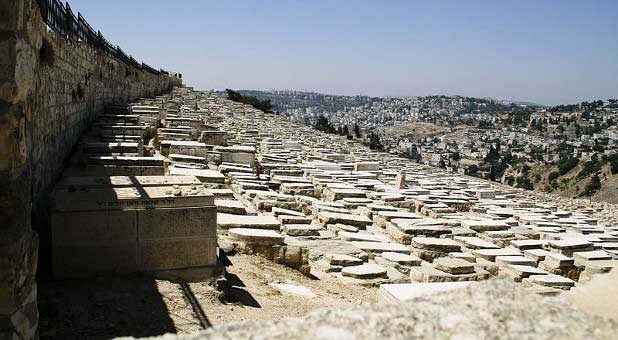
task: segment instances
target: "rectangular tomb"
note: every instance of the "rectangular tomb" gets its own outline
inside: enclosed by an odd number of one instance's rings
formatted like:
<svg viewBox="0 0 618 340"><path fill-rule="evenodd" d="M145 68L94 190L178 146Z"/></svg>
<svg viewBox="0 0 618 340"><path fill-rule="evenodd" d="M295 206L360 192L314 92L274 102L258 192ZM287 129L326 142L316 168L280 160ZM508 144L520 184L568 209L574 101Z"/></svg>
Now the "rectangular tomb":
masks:
<svg viewBox="0 0 618 340"><path fill-rule="evenodd" d="M51 205L51 218L53 265L54 275L58 278L81 277L104 274L144 272L170 274L175 277L182 277L184 273L201 273L205 275L213 273L217 263L216 209L213 195L200 185L197 178L184 175L181 179L168 181L171 177L159 176L149 176L123 181L121 176L104 181L100 178L68 178L59 183L53 191Z"/></svg>

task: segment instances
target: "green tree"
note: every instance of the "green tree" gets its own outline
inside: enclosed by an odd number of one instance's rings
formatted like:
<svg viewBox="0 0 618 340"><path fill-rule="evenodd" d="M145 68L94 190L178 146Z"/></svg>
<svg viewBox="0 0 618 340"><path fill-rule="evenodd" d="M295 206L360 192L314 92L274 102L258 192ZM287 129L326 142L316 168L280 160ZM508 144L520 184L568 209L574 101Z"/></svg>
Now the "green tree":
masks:
<svg viewBox="0 0 618 340"><path fill-rule="evenodd" d="M319 115L318 120L314 126L315 129L322 132L334 134L338 132L335 128L324 115Z"/></svg>
<svg viewBox="0 0 618 340"><path fill-rule="evenodd" d="M375 132L371 132L369 136L369 148L373 150L383 150L383 146L380 140L380 139L379 135Z"/></svg>
<svg viewBox="0 0 618 340"><path fill-rule="evenodd" d="M559 174L562 175L566 174L568 172L576 166L579 162L579 160L575 158L568 156L570 157L564 157L559 160L558 165Z"/></svg>
<svg viewBox="0 0 618 340"><path fill-rule="evenodd" d="M228 99L233 101L251 105L255 108L260 110L266 113L272 113L272 105L271 101L267 99L265 100L260 100L256 97L252 96L247 96L243 95L239 92L230 89L226 89Z"/></svg>
<svg viewBox="0 0 618 340"><path fill-rule="evenodd" d="M534 188L534 186L530 180L527 175L527 172L516 178L516 186L528 190L533 190Z"/></svg>
<svg viewBox="0 0 618 340"><path fill-rule="evenodd" d="M587 196L591 196L595 193L600 189L601 189L601 183L598 174L593 175L590 180L584 189L579 195L580 197Z"/></svg>
<svg viewBox="0 0 618 340"><path fill-rule="evenodd" d="M468 167L466 172L467 174L468 175L476 177L478 175L479 167L477 165L473 164Z"/></svg>
<svg viewBox="0 0 618 340"><path fill-rule="evenodd" d="M552 182L553 181L559 177L560 176L559 172L555 171L551 172L548 176L548 181Z"/></svg>
<svg viewBox="0 0 618 340"><path fill-rule="evenodd" d="M586 178L587 176L600 170L602 166L601 161L599 161L598 157L595 153L591 158L591 160L585 163L581 170L580 171L577 175L577 178L580 179Z"/></svg>
<svg viewBox="0 0 618 340"><path fill-rule="evenodd" d="M361 138L361 134L359 126L355 123L354 128L354 133L356 137L357 138Z"/></svg>

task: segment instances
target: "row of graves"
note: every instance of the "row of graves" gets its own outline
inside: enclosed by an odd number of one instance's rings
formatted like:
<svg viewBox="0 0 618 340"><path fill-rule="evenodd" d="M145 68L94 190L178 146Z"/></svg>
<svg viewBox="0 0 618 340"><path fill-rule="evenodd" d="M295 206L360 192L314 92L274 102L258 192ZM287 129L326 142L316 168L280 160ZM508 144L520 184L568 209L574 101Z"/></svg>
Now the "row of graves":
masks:
<svg viewBox="0 0 618 340"><path fill-rule="evenodd" d="M260 255L317 277L333 276L345 283L378 286L381 297L387 300L405 300L422 294L455 288L495 276L504 277L538 293L555 294L568 290L595 274L607 272L618 264L618 223L616 210L582 201L565 201L418 164L390 154L371 151L358 141L319 132L278 115L264 113L247 106L202 93L197 95L199 110L207 112L215 131L226 131L226 147L218 149L220 158L217 169L226 176L226 197L216 198L219 244L225 251L236 251Z"/></svg>
<svg viewBox="0 0 618 340"><path fill-rule="evenodd" d="M95 271L100 272L152 271L187 275L217 267L217 246L225 253L238 252L259 255L319 278L334 277L344 283L379 287L380 297L386 300L406 300L425 293L456 288L495 276L504 277L542 294L559 294L598 273L607 272L618 264L618 214L614 206L600 206L584 201L568 201L447 172L386 153L371 151L359 141L322 133L274 114L264 113L249 106L188 88L178 88L168 95L141 101L127 108L111 106L85 136L54 193L52 222L56 273L62 277Z"/></svg>
<svg viewBox="0 0 618 340"><path fill-rule="evenodd" d="M213 276L219 271L217 251L216 212L214 191L222 186L224 176L216 171L204 169L206 152L194 154L185 151L195 150L194 146L185 147L182 143L196 143L201 131L206 128L191 106L195 106L195 99L189 95L183 100L179 94L187 89L177 89L173 95L144 99L129 105L109 105L82 136L61 178L55 186L50 200L53 270L57 278L85 277L103 274L150 273L160 277L175 279L200 279Z"/></svg>

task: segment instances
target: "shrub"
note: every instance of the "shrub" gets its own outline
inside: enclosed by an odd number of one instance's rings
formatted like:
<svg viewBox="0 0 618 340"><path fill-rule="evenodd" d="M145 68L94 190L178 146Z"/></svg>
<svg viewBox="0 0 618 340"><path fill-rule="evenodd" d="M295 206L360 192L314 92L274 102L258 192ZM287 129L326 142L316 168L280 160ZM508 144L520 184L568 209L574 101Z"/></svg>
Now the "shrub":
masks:
<svg viewBox="0 0 618 340"><path fill-rule="evenodd" d="M608 156L607 159L610 165L612 174L618 174L618 153L614 153L614 154Z"/></svg>
<svg viewBox="0 0 618 340"><path fill-rule="evenodd" d="M571 157L567 157L569 158L561 158L558 164L559 174L562 175L566 174L568 172L575 167L579 163L578 159Z"/></svg>
<svg viewBox="0 0 618 340"><path fill-rule="evenodd" d="M272 113L272 104L270 100L260 100L253 96L246 96L241 94L240 92L234 91L230 89L226 89L227 95L229 99L233 101L251 105L255 108L260 110L266 113Z"/></svg>
<svg viewBox="0 0 618 340"><path fill-rule="evenodd" d="M551 182L555 180L560 176L559 172L555 171L551 172L548 176L548 181Z"/></svg>
<svg viewBox="0 0 618 340"><path fill-rule="evenodd" d="M517 187L522 188L529 190L533 190L534 188L534 186L530 180L526 175L522 175L522 176L517 177L516 184Z"/></svg>
<svg viewBox="0 0 618 340"><path fill-rule="evenodd" d="M595 174L590 180L589 182L584 189L582 193L579 194L580 197L585 196L591 196L598 191L601 187L601 183L598 174Z"/></svg>
<svg viewBox="0 0 618 340"><path fill-rule="evenodd" d="M578 179L582 179L587 177L587 176L600 170L601 166L600 162L597 160L593 159L593 160L586 162L584 166L580 171L577 176Z"/></svg>
<svg viewBox="0 0 618 340"><path fill-rule="evenodd" d="M320 115L318 119L318 120L314 126L314 129L327 133L331 133L334 134L338 132L335 128L324 115Z"/></svg>
<svg viewBox="0 0 618 340"><path fill-rule="evenodd" d="M474 165L469 166L466 172L467 172L467 175L473 176L477 176L479 169L479 167L478 166L473 164Z"/></svg>

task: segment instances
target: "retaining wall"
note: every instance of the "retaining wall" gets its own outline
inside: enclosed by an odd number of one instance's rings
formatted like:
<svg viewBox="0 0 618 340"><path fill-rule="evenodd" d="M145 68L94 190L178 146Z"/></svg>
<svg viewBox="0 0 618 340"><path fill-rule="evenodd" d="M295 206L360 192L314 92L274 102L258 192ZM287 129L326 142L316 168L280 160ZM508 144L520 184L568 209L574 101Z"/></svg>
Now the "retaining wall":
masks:
<svg viewBox="0 0 618 340"><path fill-rule="evenodd" d="M106 105L128 103L138 98L165 93L175 86L181 85L181 80L173 75L150 73L123 63L82 42L72 41L47 30L36 3L30 0L1 0L0 5L0 307L0 338L30 339L35 337L38 319L35 275L37 271L37 255L41 254L41 263L48 263L49 252L46 246L49 233L49 217L46 210L47 196L53 184L60 175L65 162L83 132ZM40 253L38 233L43 241Z"/></svg>

